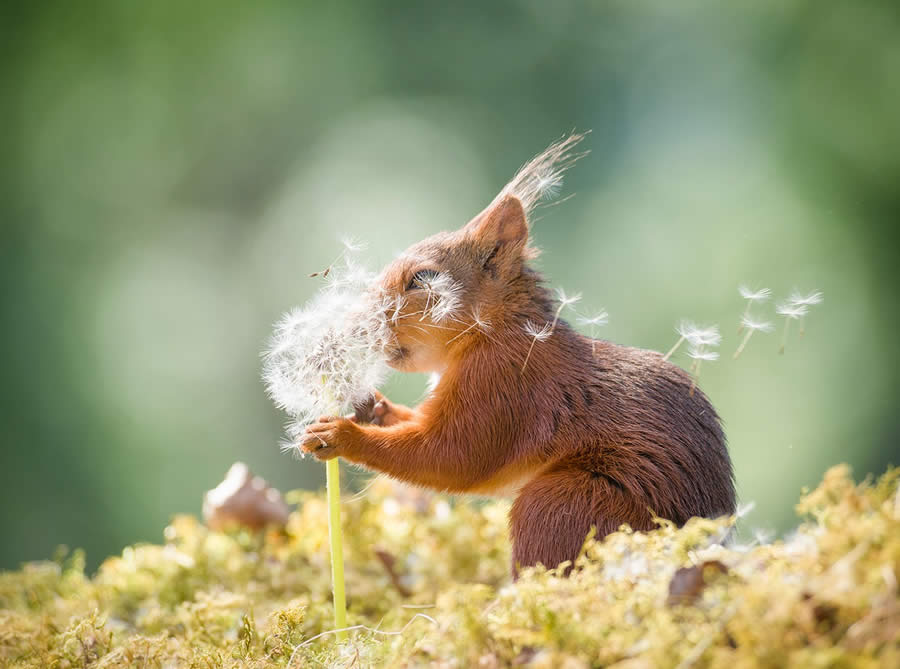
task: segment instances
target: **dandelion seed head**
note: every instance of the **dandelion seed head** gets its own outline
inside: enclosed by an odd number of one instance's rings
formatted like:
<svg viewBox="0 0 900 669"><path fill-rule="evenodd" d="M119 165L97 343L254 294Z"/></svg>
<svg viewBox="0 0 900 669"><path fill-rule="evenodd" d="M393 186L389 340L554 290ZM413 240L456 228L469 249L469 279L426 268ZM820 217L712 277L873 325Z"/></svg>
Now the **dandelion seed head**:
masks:
<svg viewBox="0 0 900 669"><path fill-rule="evenodd" d="M772 294L771 290L767 288L762 288L756 291L752 290L744 284L741 284L738 289L742 297L752 303L759 302L764 302L770 299Z"/></svg>
<svg viewBox="0 0 900 669"><path fill-rule="evenodd" d="M529 319L524 325L523 329L529 336L538 341L543 341L549 338L551 334L551 324L546 322L543 326L539 326Z"/></svg>
<svg viewBox="0 0 900 669"><path fill-rule="evenodd" d="M388 351L393 344L393 336L388 325L394 303L389 297L370 289L373 277L355 264L335 270L336 279L330 282L303 307L290 310L275 326L273 335L263 356L263 376L267 392L278 407L286 411L292 417L286 433L292 439L297 439L303 432L305 425L321 415L343 412L369 398L386 375Z"/></svg>
<svg viewBox="0 0 900 669"><path fill-rule="evenodd" d="M797 306L810 306L820 304L824 299L824 294L819 291L814 291L804 295L796 291L791 294L788 300L790 304Z"/></svg>
<svg viewBox="0 0 900 669"><path fill-rule="evenodd" d="M741 318L741 323L742 327L751 331L770 332L775 328L772 322L755 319L754 317L748 315Z"/></svg>
<svg viewBox="0 0 900 669"><path fill-rule="evenodd" d="M808 314L808 306L804 304L796 304L790 301L779 304L776 307L776 313L790 319L799 319Z"/></svg>

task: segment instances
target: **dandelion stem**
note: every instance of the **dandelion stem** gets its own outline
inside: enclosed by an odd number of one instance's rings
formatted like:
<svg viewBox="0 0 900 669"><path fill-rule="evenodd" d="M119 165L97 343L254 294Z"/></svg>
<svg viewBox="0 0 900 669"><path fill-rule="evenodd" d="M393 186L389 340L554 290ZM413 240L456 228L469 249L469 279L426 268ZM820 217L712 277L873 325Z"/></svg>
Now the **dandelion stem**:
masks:
<svg viewBox="0 0 900 669"><path fill-rule="evenodd" d="M748 330L734 354L732 359L737 359L744 349L753 333L756 330L752 329L748 329Z"/></svg>
<svg viewBox="0 0 900 669"><path fill-rule="evenodd" d="M532 342L527 353L521 372L524 373L528 363L530 356L535 345L538 340L536 336L532 338Z"/></svg>
<svg viewBox="0 0 900 669"><path fill-rule="evenodd" d="M562 302L559 306L555 313L555 315L550 328L550 333L552 334L559 319L560 314L563 309L567 304L566 302Z"/></svg>
<svg viewBox="0 0 900 669"><path fill-rule="evenodd" d="M334 616L336 629L341 630L347 627L345 586L340 498L340 471L339 458L332 458L326 462L326 482L328 513L329 542L331 561ZM340 631L335 634L337 639L340 642L347 640L348 636L346 631ZM338 404L328 392L330 401L335 405L336 413L341 412ZM327 389L326 378L323 374L322 383Z"/></svg>
<svg viewBox="0 0 900 669"><path fill-rule="evenodd" d="M328 506L328 521L331 558L334 611L335 626L339 631L347 627L342 537L340 499L340 470L338 458L332 458L326 462L326 479ZM338 641L345 641L348 637L346 631L340 631L336 634Z"/></svg>
<svg viewBox="0 0 900 669"><path fill-rule="evenodd" d="M749 316L751 307L752 307L753 301L749 301L742 315L741 320L739 327L737 331L739 335L743 331L745 327L744 323Z"/></svg>
<svg viewBox="0 0 900 669"><path fill-rule="evenodd" d="M689 394L690 398L694 396L694 392L700 375L700 367L701 359L696 359L693 371L694 372L690 389Z"/></svg>
<svg viewBox="0 0 900 669"><path fill-rule="evenodd" d="M779 353L784 355L787 341L788 340L789 326L791 319L786 317L785 321L785 325L782 344Z"/></svg>
<svg viewBox="0 0 900 669"><path fill-rule="evenodd" d="M685 340L685 336L682 335L677 341L673 347L663 356L662 360L667 361L677 350L680 346Z"/></svg>

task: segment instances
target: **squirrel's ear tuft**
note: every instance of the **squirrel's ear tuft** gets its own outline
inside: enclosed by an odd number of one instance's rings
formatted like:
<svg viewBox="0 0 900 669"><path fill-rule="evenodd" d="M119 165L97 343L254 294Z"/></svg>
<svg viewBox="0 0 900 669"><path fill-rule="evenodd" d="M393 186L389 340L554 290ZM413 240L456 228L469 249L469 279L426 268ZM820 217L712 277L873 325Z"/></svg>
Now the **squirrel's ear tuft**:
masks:
<svg viewBox="0 0 900 669"><path fill-rule="evenodd" d="M465 226L464 230L474 238L489 245L524 244L528 238L528 228L525 210L520 199L512 195L507 195L497 202L493 203Z"/></svg>

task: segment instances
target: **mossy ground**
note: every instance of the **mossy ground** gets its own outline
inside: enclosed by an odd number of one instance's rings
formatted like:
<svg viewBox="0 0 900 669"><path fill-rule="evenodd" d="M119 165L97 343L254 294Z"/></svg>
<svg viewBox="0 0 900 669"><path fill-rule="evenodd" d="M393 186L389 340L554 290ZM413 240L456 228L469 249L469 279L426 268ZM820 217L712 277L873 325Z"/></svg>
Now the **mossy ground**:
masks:
<svg viewBox="0 0 900 669"><path fill-rule="evenodd" d="M33 667L407 666L488 667L513 666L569 667L612 666L630 669L658 667L900 667L900 513L899 468L873 482L854 485L845 466L830 469L821 485L798 503L803 522L787 540L764 545L722 547L718 542L728 532L729 521L694 520L680 530L664 523L651 533L616 532L601 543L590 542L569 578L541 569L526 571L515 585L509 581L505 504L453 504L442 498L402 500L376 488L343 503L350 623L361 626L340 646L328 632L332 619L324 497L309 493L295 494L298 505L284 533L211 533L193 517L178 517L166 528L164 545L137 545L105 561L93 578L86 577L79 552L0 574L0 666Z"/></svg>

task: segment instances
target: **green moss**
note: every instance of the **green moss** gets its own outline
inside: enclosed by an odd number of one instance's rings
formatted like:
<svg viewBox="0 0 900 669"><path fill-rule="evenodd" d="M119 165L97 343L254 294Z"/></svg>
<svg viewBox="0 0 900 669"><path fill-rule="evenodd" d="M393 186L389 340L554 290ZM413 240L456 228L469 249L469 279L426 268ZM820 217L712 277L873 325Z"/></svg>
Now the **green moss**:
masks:
<svg viewBox="0 0 900 669"><path fill-rule="evenodd" d="M22 667L191 667L344 666L500 666L568 667L615 666L630 669L661 666L764 667L900 667L900 491L900 469L891 470L877 481L854 485L845 466L837 466L797 505L804 520L789 539L767 545L723 547L717 542L728 533L730 521L694 520L679 530L662 521L657 531L639 534L624 529L600 543L589 541L569 578L541 568L526 571L516 584L509 583L505 504L453 504L442 498L399 500L376 488L344 503L349 623L357 627L346 644L338 645L329 631L332 618L325 504L321 495L294 493L298 507L283 533L212 533L192 517L177 517L165 531L164 545L137 545L104 562L94 578L85 577L83 557L77 553L0 574L0 665Z"/></svg>

